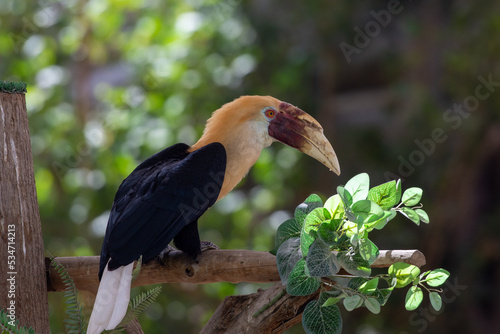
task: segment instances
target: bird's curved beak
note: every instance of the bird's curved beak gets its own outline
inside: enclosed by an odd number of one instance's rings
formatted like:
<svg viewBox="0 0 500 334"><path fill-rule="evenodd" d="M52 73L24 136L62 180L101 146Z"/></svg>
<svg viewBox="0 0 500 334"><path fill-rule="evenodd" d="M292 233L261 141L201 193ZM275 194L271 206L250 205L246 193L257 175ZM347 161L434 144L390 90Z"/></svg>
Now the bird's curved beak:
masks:
<svg viewBox="0 0 500 334"><path fill-rule="evenodd" d="M330 143L323 134L323 129L319 123L312 117L304 111L285 102L281 102L275 117L269 124L268 131L269 135L275 139L287 145L297 149L322 163L332 171L340 176L340 168L337 156Z"/></svg>

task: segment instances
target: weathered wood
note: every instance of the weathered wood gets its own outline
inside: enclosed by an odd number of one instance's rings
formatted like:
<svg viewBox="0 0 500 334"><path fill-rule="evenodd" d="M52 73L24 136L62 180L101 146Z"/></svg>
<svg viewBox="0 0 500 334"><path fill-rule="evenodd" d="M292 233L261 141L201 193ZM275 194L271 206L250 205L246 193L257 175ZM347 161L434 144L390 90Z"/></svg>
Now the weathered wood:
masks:
<svg viewBox="0 0 500 334"><path fill-rule="evenodd" d="M389 267L393 264L397 262L403 262L407 263L412 264L418 267L422 267L426 264L426 260L424 254L417 250L381 250L376 260L370 267L376 268L380 268Z"/></svg>
<svg viewBox="0 0 500 334"><path fill-rule="evenodd" d="M31 326L39 333L49 333L47 290L44 259L44 251L36 191L25 98L24 94L12 94L0 93L0 262L0 308L7 310L11 319L19 319L20 325Z"/></svg>
<svg viewBox="0 0 500 334"><path fill-rule="evenodd" d="M276 257L267 252L243 250L209 250L201 253L198 264L178 251L171 253L164 266L155 261L143 265L139 276L132 286L138 286L162 283L179 283L179 282L200 284L204 283L225 282L237 283L242 282L252 282L256 283L269 282L276 282L280 280L276 264ZM99 283L97 279L99 259L98 255L90 257L56 257L57 262L65 266L69 274L73 279L78 289L96 292ZM407 262L420 267L425 264L425 258L419 250L396 250L386 251L382 250L372 267L387 267L396 262ZM54 267L47 267L48 275L48 291L63 291L65 286Z"/></svg>
<svg viewBox="0 0 500 334"><path fill-rule="evenodd" d="M145 334L137 318L134 318L130 323L125 326L125 329L128 334Z"/></svg>
<svg viewBox="0 0 500 334"><path fill-rule="evenodd" d="M286 294L286 287L279 283L277 283L265 290L261 290L256 293L248 295L226 297L216 310L214 314L201 331L200 334L212 334L216 333L237 334L243 333L266 334L273 334L280 333L292 327L301 321L302 313L309 301L317 299L319 291L311 295L305 296L293 296Z"/></svg>
<svg viewBox="0 0 500 334"><path fill-rule="evenodd" d="M279 280L275 257L267 252L263 252L243 250L208 250L201 254L197 263L180 252L171 253L163 266L157 260L142 265L141 272L138 278L134 281L133 286L138 286L162 283L211 283L224 281L233 283L246 282L273 282ZM56 257L55 260L66 268L73 279L78 289L92 291L97 291L98 283L98 273L99 257L94 255L89 257ZM64 291L64 285L57 272L53 267L48 267L49 291Z"/></svg>

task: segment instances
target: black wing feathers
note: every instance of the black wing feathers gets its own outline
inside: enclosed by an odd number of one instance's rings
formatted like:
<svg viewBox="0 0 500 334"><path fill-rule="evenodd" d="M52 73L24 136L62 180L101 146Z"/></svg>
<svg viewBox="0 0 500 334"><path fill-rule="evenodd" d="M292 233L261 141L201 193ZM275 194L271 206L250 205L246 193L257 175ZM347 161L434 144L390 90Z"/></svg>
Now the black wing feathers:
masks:
<svg viewBox="0 0 500 334"><path fill-rule="evenodd" d="M226 164L226 155L224 147L219 143L213 143L191 153L186 152L189 146L184 144L177 144L166 149L149 158L142 163L123 181L116 195L110 215L101 254L100 278L107 262L111 258L108 268L112 270L130 263L143 255L143 262L151 260L159 254L177 234L186 225L197 220L217 199L222 185Z"/></svg>

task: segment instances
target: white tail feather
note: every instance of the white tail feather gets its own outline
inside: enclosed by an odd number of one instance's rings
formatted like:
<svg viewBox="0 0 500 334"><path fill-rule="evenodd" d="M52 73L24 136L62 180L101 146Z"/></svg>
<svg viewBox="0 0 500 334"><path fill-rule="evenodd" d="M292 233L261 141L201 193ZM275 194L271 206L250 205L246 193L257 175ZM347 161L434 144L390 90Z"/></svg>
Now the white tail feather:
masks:
<svg viewBox="0 0 500 334"><path fill-rule="evenodd" d="M96 297L93 310L88 324L87 334L99 334L104 330L114 329L121 321L125 315L129 304L132 274L133 268L133 262L128 265L118 268L112 271L108 271L108 266L105 267Z"/></svg>

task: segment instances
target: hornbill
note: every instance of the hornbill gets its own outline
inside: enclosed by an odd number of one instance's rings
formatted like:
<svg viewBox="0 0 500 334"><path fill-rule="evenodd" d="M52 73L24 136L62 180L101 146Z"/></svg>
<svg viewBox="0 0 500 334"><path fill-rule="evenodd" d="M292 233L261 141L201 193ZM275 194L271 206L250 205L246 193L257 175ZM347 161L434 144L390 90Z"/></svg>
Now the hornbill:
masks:
<svg viewBox="0 0 500 334"><path fill-rule="evenodd" d="M219 108L207 122L203 135L194 145L176 144L152 156L140 164L120 185L113 202L101 252L99 276L100 284L88 327L88 334L100 333L105 329L113 329L120 323L126 312L130 296L133 262L141 256L144 263L157 257L173 241L177 248L195 259L202 252L197 223L201 215L216 202L224 197L236 186L258 159L262 149L278 141L297 149L313 157L334 172L340 174L338 159L331 145L324 135L321 125L312 117L300 109L270 96L243 96Z"/></svg>

